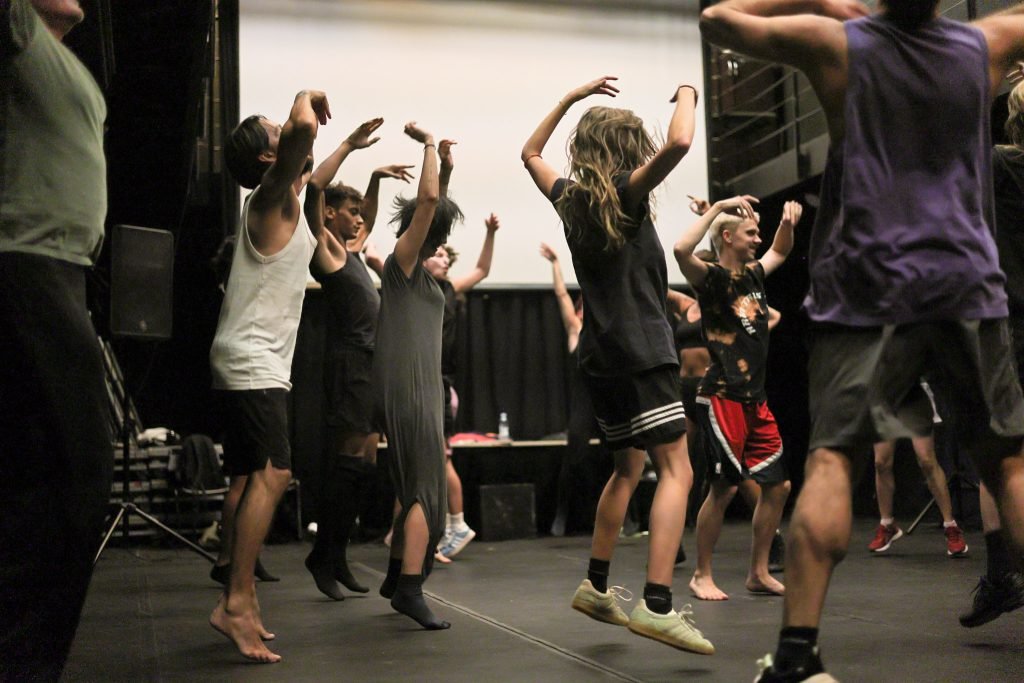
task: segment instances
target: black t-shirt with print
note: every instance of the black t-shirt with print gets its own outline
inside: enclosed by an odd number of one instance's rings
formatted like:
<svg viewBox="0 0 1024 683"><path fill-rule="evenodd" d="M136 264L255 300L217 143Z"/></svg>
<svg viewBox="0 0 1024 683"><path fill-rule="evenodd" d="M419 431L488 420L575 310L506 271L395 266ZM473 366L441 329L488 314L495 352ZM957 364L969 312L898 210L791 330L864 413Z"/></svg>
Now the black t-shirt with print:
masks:
<svg viewBox="0 0 1024 683"><path fill-rule="evenodd" d="M673 336L666 312L667 270L663 250L651 218L648 196L633 206L626 205L625 195L629 174L622 173L614 181L625 213L634 220L636 226L626 234L626 242L620 250L605 251L604 231L596 222L581 192L573 214L583 217L574 229L566 226L565 233L583 298L584 314L579 343L580 366L588 373L597 376L619 376L633 374L663 365L678 366L678 359L674 351ZM561 177L553 186L550 199L554 203L561 197L570 181Z"/></svg>
<svg viewBox="0 0 1024 683"><path fill-rule="evenodd" d="M697 291L701 311L704 336L711 356L711 363L699 386L698 393L703 396L715 395L731 400L748 403L766 401L764 386L769 339L768 330L768 309L765 294L765 272L759 261L743 269L743 274L736 274L718 264L708 264L707 276Z"/></svg>

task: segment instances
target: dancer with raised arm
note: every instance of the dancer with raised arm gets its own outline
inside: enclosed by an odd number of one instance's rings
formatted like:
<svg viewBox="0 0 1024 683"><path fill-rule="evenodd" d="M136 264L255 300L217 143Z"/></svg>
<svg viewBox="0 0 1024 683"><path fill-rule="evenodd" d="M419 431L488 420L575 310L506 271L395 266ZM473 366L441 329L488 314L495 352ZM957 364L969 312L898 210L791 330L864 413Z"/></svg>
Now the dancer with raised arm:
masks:
<svg viewBox="0 0 1024 683"><path fill-rule="evenodd" d="M760 681L828 680L817 647L818 630L830 577L848 548L852 521L851 458L878 440L919 436L931 428L931 411L926 398L913 391L924 369L941 369L957 389L954 395L961 443L994 496L1015 561L1024 549L1024 399L1014 370L1007 323L1007 299L993 234L990 110L994 92L1015 61L1024 57L1024 5L965 24L938 16L938 0L882 0L878 15L853 0L726 0L702 11L702 34L714 44L762 59L790 64L805 73L824 109L831 139L808 259L810 290L804 306L815 328L809 364L811 433L805 480L789 527L783 624L776 656L763 659Z"/></svg>
<svg viewBox="0 0 1024 683"><path fill-rule="evenodd" d="M728 596L712 579L711 560L728 506L743 481L753 479L761 489L754 508L751 560L745 586L750 593L784 594L784 586L769 574L769 552L791 487L783 455L783 445L775 419L768 406L764 385L767 365L770 317L764 279L785 262L793 245L793 231L803 212L798 202L787 202L771 247L759 259L756 252L761 244L759 217L751 207L752 197L737 197L715 203L681 237L673 250L680 269L697 292L703 333L712 360L698 386L697 417L715 468L710 491L699 512L697 524L697 566L689 585L693 594L701 600L728 600ZM718 260L716 264L696 257L693 250L709 231Z"/></svg>
<svg viewBox="0 0 1024 683"><path fill-rule="evenodd" d="M404 127L407 135L424 146L423 163L416 200L397 199L393 222L399 223L398 240L383 269L380 313L373 371L377 411L386 426L392 482L401 508L395 522L387 575L380 589L381 595L391 600L391 606L429 630L446 629L451 625L435 616L423 599L422 585L431 568L435 549L443 534L447 506L441 368L441 340L445 298L438 284L423 266L423 262L445 242L456 219L462 216L457 206L439 193L437 155L433 136L411 122Z"/></svg>
<svg viewBox="0 0 1024 683"><path fill-rule="evenodd" d="M666 311L667 273L664 254L651 217L649 196L686 155L693 140L697 91L690 85L679 85L670 99L675 107L663 147L657 148L644 128L642 120L629 110L595 106L584 112L569 142L570 178L563 178L541 155L554 130L573 104L594 95L617 96L616 77L606 76L571 90L545 118L523 147L521 159L541 193L551 202L562 220L584 302L585 314L579 340L580 363L605 443L614 452L615 470L605 487L598 506L588 571L573 599L572 607L595 619L628 628L635 633L693 652L712 655L714 648L693 623L689 606L677 613L672 606L672 572L683 528L692 475L685 439L685 414L678 393L678 364ZM617 587L607 586L610 564L629 501L643 472L646 449L660 476L651 509L647 577L641 601L628 617L616 602Z"/></svg>
<svg viewBox="0 0 1024 683"><path fill-rule="evenodd" d="M224 445L225 468L231 477L231 493L238 500L231 525L224 524L230 551L229 581L210 619L211 626L232 640L245 657L269 664L282 659L262 642L273 637L263 626L256 594L254 574L258 556L279 500L292 478L287 406L292 360L310 262L318 242L305 221L298 197L312 170L312 148L319 128L331 115L325 93L316 90L297 93L288 119L283 126L257 115L246 118L229 135L225 143L225 160L231 174L242 186L253 190L244 201L236 247L210 357L214 389L219 390L228 422Z"/></svg>
<svg viewBox="0 0 1024 683"><path fill-rule="evenodd" d="M304 209L309 225L322 225L311 271L323 288L327 306L324 386L326 401L327 442L321 467L321 483L317 503L318 526L315 544L305 563L320 591L336 601L344 598L337 584L338 580L351 591L365 593L369 590L352 575L346 559L347 544L364 498L363 492L374 471L380 430L373 422L373 389L371 374L380 297L358 252L372 231L376 219L380 179L387 177L410 181L409 166L393 165L374 170L365 196L340 182L331 184L349 153L374 145L380 138L371 136L384 122L380 117L363 123L315 170L307 185Z"/></svg>

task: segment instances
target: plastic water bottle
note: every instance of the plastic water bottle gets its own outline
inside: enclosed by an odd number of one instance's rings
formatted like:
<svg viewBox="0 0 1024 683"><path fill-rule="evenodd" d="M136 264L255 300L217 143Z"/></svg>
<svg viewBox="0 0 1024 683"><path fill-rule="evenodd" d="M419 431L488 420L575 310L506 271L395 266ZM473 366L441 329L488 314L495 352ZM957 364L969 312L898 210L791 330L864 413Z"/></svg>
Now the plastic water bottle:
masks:
<svg viewBox="0 0 1024 683"><path fill-rule="evenodd" d="M506 412L501 412L499 416L498 429L498 438L502 440L510 440L510 432L508 416Z"/></svg>

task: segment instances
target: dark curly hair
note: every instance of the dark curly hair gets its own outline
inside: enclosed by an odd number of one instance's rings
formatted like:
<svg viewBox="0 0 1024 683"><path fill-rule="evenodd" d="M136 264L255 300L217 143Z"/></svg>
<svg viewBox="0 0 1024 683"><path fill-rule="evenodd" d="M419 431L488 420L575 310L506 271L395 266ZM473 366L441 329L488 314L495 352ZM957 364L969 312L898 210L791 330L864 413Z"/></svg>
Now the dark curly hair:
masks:
<svg viewBox="0 0 1024 683"><path fill-rule="evenodd" d="M441 197L436 208L427 236L424 242L424 249L432 252L445 243L456 221L464 221L464 214L455 202L447 197ZM415 199L410 199L399 196L394 199L394 211L389 223L399 225L395 237L400 237L406 232L410 225L417 206Z"/></svg>
<svg viewBox="0 0 1024 683"><path fill-rule="evenodd" d="M339 181L328 186L324 190L324 200L326 204L335 208L340 208L345 201L350 200L357 204L361 204L364 198L361 192L354 188L346 185Z"/></svg>
<svg viewBox="0 0 1024 683"><path fill-rule="evenodd" d="M266 130L260 122L263 117L259 115L251 115L236 126L227 137L224 143L224 158L229 171L238 183L247 189L254 189L259 185L270 163L259 159L260 154L269 148L269 137Z"/></svg>

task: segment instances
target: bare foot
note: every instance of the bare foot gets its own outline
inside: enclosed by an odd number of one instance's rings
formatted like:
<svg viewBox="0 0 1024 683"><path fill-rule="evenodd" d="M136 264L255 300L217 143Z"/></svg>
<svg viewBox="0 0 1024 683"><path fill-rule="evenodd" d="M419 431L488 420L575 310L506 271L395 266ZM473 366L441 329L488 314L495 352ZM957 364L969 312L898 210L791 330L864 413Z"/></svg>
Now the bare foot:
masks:
<svg viewBox="0 0 1024 683"><path fill-rule="evenodd" d="M769 574L767 572L763 578L753 575L748 575L745 585L749 592L757 594L775 595L782 596L785 594L785 586Z"/></svg>
<svg viewBox="0 0 1024 683"><path fill-rule="evenodd" d="M257 599L256 606L256 611L254 617L257 628L261 639L265 641L275 640L276 636L274 633L268 631L265 627L262 621L261 610Z"/></svg>
<svg viewBox="0 0 1024 683"><path fill-rule="evenodd" d="M261 629L258 625L253 613L242 613L238 614L229 612L226 607L226 602L222 597L211 614L209 622L212 627L233 642L244 657L262 663L278 663L282 658L268 649L261 638Z"/></svg>
<svg viewBox="0 0 1024 683"><path fill-rule="evenodd" d="M449 564L453 561L451 559L441 553L440 551L436 551L434 557L435 561L439 562L443 564Z"/></svg>
<svg viewBox="0 0 1024 683"><path fill-rule="evenodd" d="M721 601L728 600L729 596L717 587L713 580L710 576L706 577L695 575L690 580L689 587L691 592L697 599L712 601Z"/></svg>

